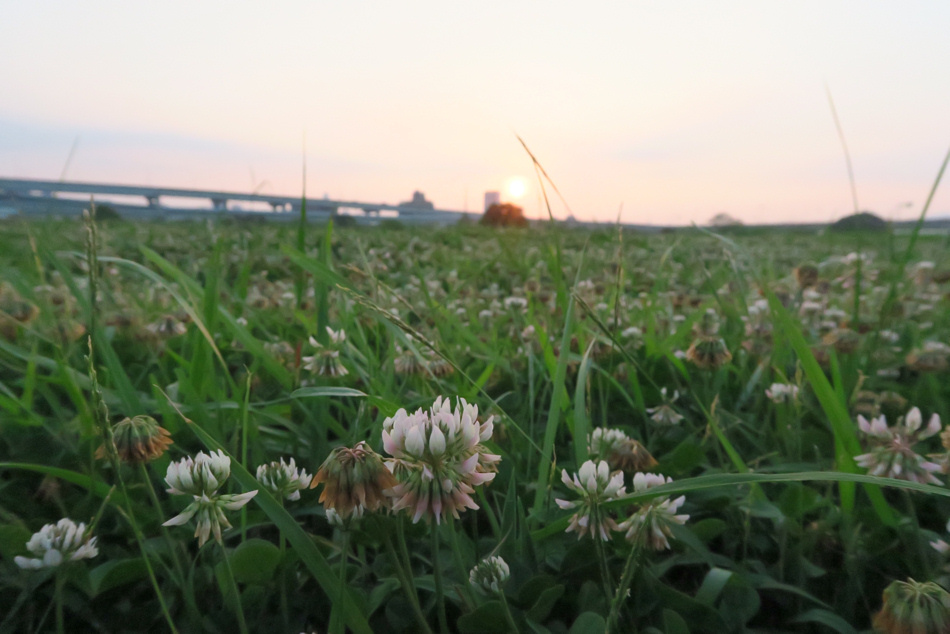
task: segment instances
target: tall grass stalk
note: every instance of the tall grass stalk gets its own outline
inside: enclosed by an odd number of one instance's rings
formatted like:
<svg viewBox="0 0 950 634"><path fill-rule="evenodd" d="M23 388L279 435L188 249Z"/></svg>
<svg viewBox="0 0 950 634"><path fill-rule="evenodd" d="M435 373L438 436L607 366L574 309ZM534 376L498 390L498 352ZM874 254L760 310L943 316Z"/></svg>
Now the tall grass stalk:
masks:
<svg viewBox="0 0 950 634"><path fill-rule="evenodd" d="M136 540L151 583L158 599L167 624L172 632L178 633L170 613L167 604L156 577L144 543L144 539L131 505L114 440L112 427L109 418L109 410L103 398L95 367L95 348L93 344L93 337L97 330L99 264L98 255L98 236L95 221L95 205L93 201L90 212L86 214L87 259L90 300L88 320L89 328L87 366L91 387L92 412L108 459L125 503L125 510L119 509L132 528Z"/></svg>

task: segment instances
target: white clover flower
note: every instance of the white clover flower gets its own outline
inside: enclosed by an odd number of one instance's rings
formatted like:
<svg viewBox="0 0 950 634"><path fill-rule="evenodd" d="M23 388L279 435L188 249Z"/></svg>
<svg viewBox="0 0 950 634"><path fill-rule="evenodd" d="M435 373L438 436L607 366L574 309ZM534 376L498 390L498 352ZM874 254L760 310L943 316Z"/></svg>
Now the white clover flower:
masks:
<svg viewBox="0 0 950 634"><path fill-rule="evenodd" d="M773 383L766 391L766 395L773 403L792 402L797 401L799 389L796 385L790 384Z"/></svg>
<svg viewBox="0 0 950 634"><path fill-rule="evenodd" d="M880 416L869 421L861 415L858 416L858 425L861 432L869 437L869 452L855 457L856 464L869 469L869 475L889 477L922 483L943 484L933 474L942 470L940 465L927 460L913 451L915 443L941 432L941 421L939 415L933 413L925 429L921 430L922 416L918 408L914 407L892 427L888 426L885 416Z"/></svg>
<svg viewBox="0 0 950 634"><path fill-rule="evenodd" d="M23 569L36 569L56 567L66 562L98 556L97 538L91 536L91 530L83 523L77 524L68 518L63 518L55 524L46 524L37 532L32 535L25 547L37 558L18 556L14 558L16 565Z"/></svg>
<svg viewBox="0 0 950 634"><path fill-rule="evenodd" d="M654 422L665 425L677 425L684 417L675 411L672 405L679 397L679 392L675 389L671 398L667 398L667 390L665 387L661 389L662 404L656 407L646 409L646 411Z"/></svg>
<svg viewBox="0 0 950 634"><path fill-rule="evenodd" d="M338 332L326 327L330 340L330 346L326 347L321 344L311 335L308 340L309 345L315 349L315 353L310 356L301 357L302 368L313 374L335 377L345 377L349 372L340 359L340 349L345 341L345 333L342 329Z"/></svg>
<svg viewBox="0 0 950 634"><path fill-rule="evenodd" d="M655 550L664 550L670 547L668 539L672 534L671 527L675 524L683 525L690 516L686 514L677 514L677 510L685 501L685 495L672 500L667 497L656 498L645 504L636 512L627 519L620 523L618 530L626 532L625 539L633 544L644 538L646 545ZM671 478L649 473L636 473L633 479L634 491L639 492L671 482Z"/></svg>
<svg viewBox="0 0 950 634"><path fill-rule="evenodd" d="M221 487L230 474L230 458L220 450L209 455L200 452L194 459L188 457L169 465L165 480L170 487L167 492L174 494L192 495L193 501L182 513L165 522L163 526L174 526L181 525L197 516L197 529L194 535L199 538L199 546L203 545L213 531L217 541L221 542L221 527L229 528L230 524L224 514L224 510L235 510L242 507L257 494L257 490L236 495L218 494L217 489Z"/></svg>
<svg viewBox="0 0 950 634"><path fill-rule="evenodd" d="M897 343L900 339L900 335L894 331L888 330L881 330L878 334L883 341L890 343Z"/></svg>
<svg viewBox="0 0 950 634"><path fill-rule="evenodd" d="M266 489L278 498L285 498L289 500L298 500L300 496L299 490L309 487L313 476L296 467L294 459L290 458L289 463L285 463L283 457L278 461L274 461L258 467L256 477Z"/></svg>
<svg viewBox="0 0 950 634"><path fill-rule="evenodd" d="M424 517L428 520L434 519L438 523L450 513L458 519L460 510L479 508L472 498L475 487L491 481L500 456L490 453L481 443L490 439L493 431L492 416L484 423L478 423L478 407L459 398L453 410L450 400L438 397L428 412L420 409L411 415L401 408L394 416L384 420L382 437L384 450L393 457L385 464L399 481L393 489L394 502L393 510L407 509L413 516L413 523Z"/></svg>
<svg viewBox="0 0 950 634"><path fill-rule="evenodd" d="M503 304L505 309L515 309L519 310L526 309L528 302L526 298L518 296L512 296L505 298Z"/></svg>
<svg viewBox="0 0 950 634"><path fill-rule="evenodd" d="M194 536L198 538L200 548L208 539L212 532L218 542L222 542L221 527L228 528L232 527L224 514L224 510L237 510L244 506L259 492L255 490L247 493L230 495L204 494L194 497L194 501L180 514L163 523L163 526L176 526L185 524L195 516L197 526Z"/></svg>
<svg viewBox="0 0 950 634"><path fill-rule="evenodd" d="M498 556L489 556L481 561L471 570L469 579L471 584L482 589L486 592L501 593L501 588L508 579L510 575L509 567L502 557Z"/></svg>
<svg viewBox="0 0 950 634"><path fill-rule="evenodd" d="M618 530L618 526L602 507L605 502L623 497L625 493L622 470L611 473L607 461L594 462L588 459L572 478L566 470L562 470L562 481L579 499L573 500L554 499L561 509L578 509L571 519L566 532L576 531L579 539L589 533L592 537L596 536L605 541L609 541L609 531Z"/></svg>
<svg viewBox="0 0 950 634"><path fill-rule="evenodd" d="M220 487L229 476L230 472L230 459L220 450L209 455L202 451L197 454L194 459L187 457L177 462L170 463L167 469L165 481L169 486L168 492L174 494L184 494L199 496L204 494L211 495Z"/></svg>
<svg viewBox="0 0 950 634"><path fill-rule="evenodd" d="M592 460L606 460L608 455L621 449L630 439L623 431L618 429L598 427L593 430L590 437L588 447L588 452Z"/></svg>

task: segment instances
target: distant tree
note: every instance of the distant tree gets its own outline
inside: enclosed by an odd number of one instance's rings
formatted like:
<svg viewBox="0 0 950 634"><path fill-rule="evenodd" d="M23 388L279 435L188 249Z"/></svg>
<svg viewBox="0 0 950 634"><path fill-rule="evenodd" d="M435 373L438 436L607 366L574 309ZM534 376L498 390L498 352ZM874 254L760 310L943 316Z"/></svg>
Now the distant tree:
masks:
<svg viewBox="0 0 950 634"><path fill-rule="evenodd" d="M740 226L744 223L725 212L718 213L709 220L709 225L715 227L733 227Z"/></svg>
<svg viewBox="0 0 950 634"><path fill-rule="evenodd" d="M887 228L887 222L875 214L866 211L854 214L841 218L830 226L828 230L837 232L852 231L885 231Z"/></svg>
<svg viewBox="0 0 950 634"><path fill-rule="evenodd" d="M486 211L480 221L481 224L494 227L524 227L528 225L527 221L524 217L522 208L510 203L493 203Z"/></svg>
<svg viewBox="0 0 950 634"><path fill-rule="evenodd" d="M401 221L397 219L393 218L385 218L380 221L378 226L382 229L386 229L388 231L400 231L406 228L405 224Z"/></svg>
<svg viewBox="0 0 950 634"><path fill-rule="evenodd" d="M334 228L349 228L357 226L358 222L355 217L343 214L338 214L333 217Z"/></svg>
<svg viewBox="0 0 950 634"><path fill-rule="evenodd" d="M95 216L95 221L116 220L122 220L122 217L115 208L107 204L94 204Z"/></svg>

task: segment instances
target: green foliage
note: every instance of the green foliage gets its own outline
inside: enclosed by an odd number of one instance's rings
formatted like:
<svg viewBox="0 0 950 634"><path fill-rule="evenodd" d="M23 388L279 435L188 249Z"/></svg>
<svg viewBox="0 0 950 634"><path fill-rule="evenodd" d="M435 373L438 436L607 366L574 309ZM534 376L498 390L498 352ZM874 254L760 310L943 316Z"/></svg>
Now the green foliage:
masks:
<svg viewBox="0 0 950 634"><path fill-rule="evenodd" d="M328 522L318 489L301 489L299 500L276 499L255 479L256 467L283 458L314 474L333 448L363 441L382 454L383 421L399 409L429 408L437 396L467 398L495 428L486 450L501 456L494 479L471 495L478 507L441 526L440 574L449 631L603 633L627 561L633 561L629 596L621 600L615 632L867 631L884 589L894 579L950 582L929 542L945 538L950 499L946 487L868 475L859 457L873 448L854 420L886 411L891 426L914 405L947 418L950 395L945 369L926 372L907 358L950 337L945 237L786 235L732 233L728 239L695 232L636 235L540 227L528 234L467 226L407 230L293 226L107 224L100 226L99 297L93 304L76 224L52 222L42 225L11 224L0 238L0 550L0 632L51 630L56 574L20 569L14 562L35 530L64 516L95 525L100 555L62 568L64 618L68 630L143 631L167 629L145 561L150 564L172 619L182 631L239 631L235 609L241 605L250 631L308 631L343 630L413 632L438 628L430 525L400 515L368 516L344 529ZM620 430L658 460L655 470L674 481L609 503L601 510L620 522L652 500L685 496L686 523L671 527L669 550L635 549L618 531L604 544L564 532L575 509L562 509L553 501L575 499L560 478L577 472L589 455L589 432L602 427ZM193 525L162 527L191 501L164 493L168 464L213 448L231 456L231 475L221 492L259 491L242 511L228 511L222 542L198 547ZM100 444L87 367L87 328L93 336L95 370L112 423L141 413L155 417L175 441L166 454L151 464L111 466L95 456ZM685 357L711 308L732 361L704 370ZM468 571L489 554L503 557L511 572L497 593L469 587ZM774 382L800 388L794 402L771 402L764 391ZM792 269L814 261L820 282L799 290ZM912 447L917 454L942 459L946 451L935 434ZM850 350L829 334L847 327L857 335ZM683 419L673 423L653 420L664 403ZM139 551L129 514L143 533ZM231 591L225 553L238 589Z"/></svg>

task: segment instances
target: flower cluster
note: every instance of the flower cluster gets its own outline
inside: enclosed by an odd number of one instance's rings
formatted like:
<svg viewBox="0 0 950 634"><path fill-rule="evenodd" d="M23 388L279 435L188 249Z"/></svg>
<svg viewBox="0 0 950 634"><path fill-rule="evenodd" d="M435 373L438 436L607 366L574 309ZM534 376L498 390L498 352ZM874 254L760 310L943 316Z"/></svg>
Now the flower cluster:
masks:
<svg viewBox="0 0 950 634"><path fill-rule="evenodd" d="M344 522L351 517L362 517L364 510L375 511L388 505L390 491L397 483L380 456L364 442L360 442L354 448L342 447L334 449L326 459L312 479L309 487L314 488L323 482L324 487L319 500L325 507L328 519L332 523L338 519Z"/></svg>
<svg viewBox="0 0 950 634"><path fill-rule="evenodd" d="M183 525L194 517L198 518L195 535L199 540L199 546L204 545L212 532L217 541L222 542L221 529L231 526L224 513L225 510L236 510L244 506L257 494L257 490L240 494L220 494L216 491L222 486L230 474L230 459L221 451L206 454L201 451L194 459L187 457L168 466L165 479L168 493L193 496L193 502L181 513L163 524L165 526Z"/></svg>
<svg viewBox="0 0 950 634"><path fill-rule="evenodd" d="M773 383L765 392L767 397L774 403L780 403L787 402L792 403L796 402L800 391L798 386L791 384Z"/></svg>
<svg viewBox="0 0 950 634"><path fill-rule="evenodd" d="M594 462L588 459L572 478L566 470L562 470L562 482L572 491L577 494L578 499L573 501L558 499L554 500L561 509L577 509L570 521L567 532L577 532L579 539L589 533L593 536L598 536L605 541L609 540L610 531L620 530L617 524L601 506L608 501L622 498L625 494L624 480L622 471L611 472L607 461Z"/></svg>
<svg viewBox="0 0 950 634"><path fill-rule="evenodd" d="M91 536L91 528L87 528L84 523L77 524L68 518L63 518L55 524L45 524L39 532L35 532L25 546L36 558L17 556L13 559L18 567L25 569L36 569L56 567L65 562L96 557L98 553L96 538Z"/></svg>
<svg viewBox="0 0 950 634"><path fill-rule="evenodd" d="M168 446L173 443L169 432L158 424L156 420L150 416L144 415L140 415L130 418L126 418L113 426L113 439L119 458L125 462L133 464L149 462L163 455ZM99 447L96 453L97 458L105 457L106 451L104 445Z"/></svg>
<svg viewBox="0 0 950 634"><path fill-rule="evenodd" d="M671 548L667 539L671 536L671 527L675 524L683 525L690 515L676 513L685 501L685 495L672 500L667 497L656 498L647 503L619 525L619 530L625 533L625 539L632 543L639 543L642 539L652 550L663 550ZM658 486L672 482L672 478L646 473L637 473L633 479L634 492L640 492Z"/></svg>
<svg viewBox="0 0 950 634"><path fill-rule="evenodd" d="M922 417L920 410L914 407L892 427L888 426L885 416L880 416L869 421L862 416L858 415L858 424L860 431L869 437L869 452L855 457L856 464L869 469L869 475L882 476L922 483L942 484L933 474L942 470L941 466L914 452L913 447L920 441L939 433L941 429L941 423L939 415L933 413L925 429L921 429Z"/></svg>
<svg viewBox="0 0 950 634"><path fill-rule="evenodd" d="M315 353L311 356L302 357L303 368L314 374L335 377L345 377L349 372L340 359L340 352L346 342L346 335L344 330L335 331L328 327L326 328L329 338L328 345L324 346L313 337L309 337L309 345L315 349Z"/></svg>
<svg viewBox="0 0 950 634"><path fill-rule="evenodd" d="M294 459L290 458L289 463L285 463L283 457L278 461L273 461L267 464L259 466L256 473L257 478L268 491L278 498L285 498L292 501L300 498L299 491L310 486L312 476L305 471L297 469Z"/></svg>
<svg viewBox="0 0 950 634"><path fill-rule="evenodd" d="M673 408L673 404L679 397L679 392L674 390L672 397L667 398L667 390L665 387L661 389L662 404L656 407L645 409L650 415L651 420L662 425L677 425L684 417Z"/></svg>
<svg viewBox="0 0 950 634"><path fill-rule="evenodd" d="M625 472L635 472L646 471L656 466L657 462L641 443L635 439L629 438L622 430L605 428L597 428L592 431L589 441L589 455L593 461L606 460L611 469L619 469Z"/></svg>
<svg viewBox="0 0 950 634"><path fill-rule="evenodd" d="M407 509L412 515L414 524L423 518L439 523L450 514L458 519L460 511L479 508L472 498L476 487L492 480L500 456L491 453L480 443L490 440L493 430L492 417L482 424L478 420L478 407L459 398L453 410L450 400L438 397L429 411L419 410L411 414L402 408L392 417L385 419L382 437L385 451L392 457L386 464L398 481L393 488L394 510Z"/></svg>
<svg viewBox="0 0 950 634"><path fill-rule="evenodd" d="M909 633L926 632L941 633L950 631L950 593L936 583L931 582L921 583L909 578L908 582L894 581L883 592L883 603L881 611L874 616L873 625L876 631L887 633Z"/></svg>
<svg viewBox="0 0 950 634"><path fill-rule="evenodd" d="M469 580L472 585L480 588L486 592L490 592L497 593L501 592L501 588L508 579L510 575L509 567L502 557L498 556L489 556L484 559L475 566L470 572Z"/></svg>
<svg viewBox="0 0 950 634"><path fill-rule="evenodd" d="M626 540L634 544L643 543L655 550L668 549L673 524L685 524L689 515L676 513L685 501L684 495L672 500L666 497L655 498L641 505L639 509L618 524L603 506L608 502L627 497L622 471L610 472L608 463L604 460L597 463L589 460L582 465L578 473L571 477L562 469L562 482L578 496L573 501L558 499L554 500L561 509L577 509L571 520L566 532L577 532L579 538L588 535L608 541L612 531L625 533ZM634 492L639 492L671 482L672 479L649 473L636 473L633 477Z"/></svg>

